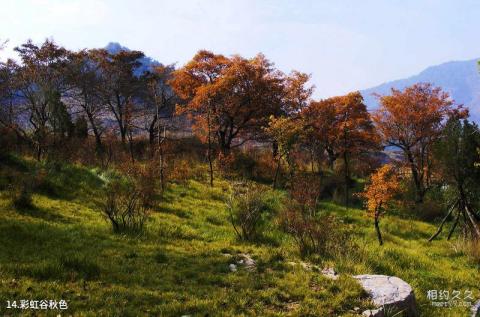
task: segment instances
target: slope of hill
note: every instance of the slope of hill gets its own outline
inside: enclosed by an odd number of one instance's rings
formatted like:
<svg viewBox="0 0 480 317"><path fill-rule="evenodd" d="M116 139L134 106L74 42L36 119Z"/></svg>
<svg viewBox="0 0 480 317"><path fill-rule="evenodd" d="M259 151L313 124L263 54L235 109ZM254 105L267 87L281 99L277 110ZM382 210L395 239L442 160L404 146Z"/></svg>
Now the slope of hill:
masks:
<svg viewBox="0 0 480 317"><path fill-rule="evenodd" d="M437 86L439 86L449 93L456 103L465 105L470 109L472 118L476 121L480 123L480 75L477 63L479 59L474 59L466 61L453 61L430 67L418 74L408 78L388 82L372 88L361 91L366 103L371 110L378 106L377 98L371 94L375 93L383 95L389 94L391 88L402 89L417 82L430 82Z"/></svg>
<svg viewBox="0 0 480 317"><path fill-rule="evenodd" d="M358 312L371 306L358 284L348 274L372 273L398 276L413 285L421 316L466 316L468 307L433 307L427 296L428 290L453 290L478 292L478 265L471 262L466 255L456 251L454 241L439 240L429 244L426 239L437 229L434 224L390 214L382 222L386 245L378 247L372 221L363 210L344 208L329 202L322 203L322 211L334 214L352 226L354 239L359 247L355 251L332 258L301 259L291 237L279 230L273 220L267 224L265 239L256 243L237 241L224 202L226 181L218 179L213 189L202 177L171 185L159 205L155 207L145 233L139 237L113 234L109 225L94 202L101 198L105 172L100 169L68 164L53 167L24 158L9 157L0 161L0 293L3 300L36 299L66 300L69 308L64 315L86 316L358 316ZM44 184L33 196L33 207L20 208L12 206L8 191L9 177L32 177L38 169L44 170ZM307 271L289 262L314 261L322 267L334 267L341 275L338 280L327 279L317 272ZM257 270L249 271L242 268L235 272L229 271L229 265L239 253L248 253L257 261ZM0 307L0 316L22 314L20 309L6 309L5 301ZM282 193L278 191L272 193L272 199L281 199ZM199 172L204 171L206 167L198 166Z"/></svg>

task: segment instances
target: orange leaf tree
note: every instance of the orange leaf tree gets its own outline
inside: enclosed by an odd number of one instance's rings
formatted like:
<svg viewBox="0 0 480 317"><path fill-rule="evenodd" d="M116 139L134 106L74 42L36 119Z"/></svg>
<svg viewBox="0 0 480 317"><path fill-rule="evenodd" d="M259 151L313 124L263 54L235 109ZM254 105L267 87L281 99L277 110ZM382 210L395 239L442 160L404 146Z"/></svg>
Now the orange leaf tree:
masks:
<svg viewBox="0 0 480 317"><path fill-rule="evenodd" d="M184 101L180 105L179 112L188 113L193 117L195 124L195 130L198 135L208 140L210 153L214 142L224 155L228 155L231 149L251 140L257 140L263 136L264 129L268 124L270 116L276 116L289 112L293 112L304 104L312 91L302 88L310 76L294 71L289 77L274 68L272 63L261 54L249 59L236 55L227 57L206 51L199 51L192 60L183 67L174 72L174 76L170 83L175 91Z"/></svg>
<svg viewBox="0 0 480 317"><path fill-rule="evenodd" d="M428 83L422 83L408 87L402 91L393 88L390 96L380 96L380 108L373 114L373 119L385 145L397 147L403 151L405 163L409 167L415 190L415 203L422 203L431 183L432 169L432 146L439 136L449 115L458 110L454 108L448 94Z"/></svg>
<svg viewBox="0 0 480 317"><path fill-rule="evenodd" d="M378 240L380 245L383 245L383 241L379 226L380 217L384 214L393 200L399 189L399 179L392 165L386 164L379 168L376 172L371 175L370 182L360 194L365 200L365 205L368 211L374 218L374 222Z"/></svg>
<svg viewBox="0 0 480 317"><path fill-rule="evenodd" d="M331 169L337 159L341 158L343 162L343 169L345 180L345 201L348 206L348 190L351 177L351 165L353 159L359 159L368 155L379 148L379 139L365 104L364 105L362 95L358 92L354 92L343 96L334 97L316 102L312 102L302 113L305 122L312 134L312 139L320 142L321 153L326 151Z"/></svg>

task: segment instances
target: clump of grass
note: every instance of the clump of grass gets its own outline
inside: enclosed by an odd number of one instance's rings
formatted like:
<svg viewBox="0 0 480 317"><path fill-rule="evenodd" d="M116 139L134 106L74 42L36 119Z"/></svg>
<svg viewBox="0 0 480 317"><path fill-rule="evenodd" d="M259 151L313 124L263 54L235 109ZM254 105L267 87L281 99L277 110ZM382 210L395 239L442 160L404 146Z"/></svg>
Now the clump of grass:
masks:
<svg viewBox="0 0 480 317"><path fill-rule="evenodd" d="M476 239L467 239L463 240L458 240L452 243L452 247L455 253L457 254L464 255L473 263L477 265L480 265L480 240Z"/></svg>

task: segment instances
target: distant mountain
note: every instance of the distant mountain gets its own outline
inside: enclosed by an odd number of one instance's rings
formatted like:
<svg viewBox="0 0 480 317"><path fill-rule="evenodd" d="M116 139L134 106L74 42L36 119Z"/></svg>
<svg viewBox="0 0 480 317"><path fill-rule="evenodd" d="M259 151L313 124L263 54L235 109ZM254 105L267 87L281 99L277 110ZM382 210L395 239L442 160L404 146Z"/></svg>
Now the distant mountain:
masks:
<svg viewBox="0 0 480 317"><path fill-rule="evenodd" d="M151 58L146 56L138 60L142 66L141 66L135 71L136 75L139 75L147 71L151 71L154 67L161 66L162 64L154 59ZM105 48L108 52L112 54L116 54L121 51L132 51L128 48L120 45L119 43L115 42L109 42Z"/></svg>
<svg viewBox="0 0 480 317"><path fill-rule="evenodd" d="M422 82L429 82L447 91L457 104L462 104L470 109L471 118L478 123L480 123L480 77L479 68L477 63L479 59L464 61L453 61L434 66L429 67L417 75L407 78L388 82L372 88L361 91L362 94L369 109L375 109L378 105L377 98L371 94L376 93L382 95L389 94L391 88L402 89L415 83Z"/></svg>

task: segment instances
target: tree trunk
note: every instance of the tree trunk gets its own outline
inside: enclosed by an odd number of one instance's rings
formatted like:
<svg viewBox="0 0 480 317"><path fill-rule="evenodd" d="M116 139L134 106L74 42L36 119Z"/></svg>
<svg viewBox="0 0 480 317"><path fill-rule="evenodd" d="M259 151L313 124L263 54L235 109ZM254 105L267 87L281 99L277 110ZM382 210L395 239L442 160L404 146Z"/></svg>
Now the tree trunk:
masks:
<svg viewBox="0 0 480 317"><path fill-rule="evenodd" d="M210 184L211 187L213 187L213 171L212 152L211 132L210 112L210 108L209 106L207 117L207 122L208 128L207 126L208 132L208 144L207 157L209 164Z"/></svg>
<svg viewBox="0 0 480 317"><path fill-rule="evenodd" d="M410 150L409 149L405 150L405 151L407 155L407 158L409 162L413 180L414 181L415 189L415 204L418 205L422 203L423 203L424 198L425 194L425 189L414 161L413 156Z"/></svg>
<svg viewBox="0 0 480 317"><path fill-rule="evenodd" d="M103 145L101 140L101 136L95 123L94 117L90 111L85 111L91 127L93 131L95 139L97 151L101 153L102 155L103 151Z"/></svg>
<svg viewBox="0 0 480 317"><path fill-rule="evenodd" d="M434 239L442 232L444 223L445 223L449 216L450 216L457 205L457 202L455 202L455 203L451 205L447 214L443 219L440 225L437 230L428 240L428 242L430 242Z"/></svg>
<svg viewBox="0 0 480 317"><path fill-rule="evenodd" d="M349 167L348 156L346 152L345 151L343 155L344 163L344 177L345 185L344 189L345 199L345 205L348 211L349 205L349 192L350 174Z"/></svg>
<svg viewBox="0 0 480 317"><path fill-rule="evenodd" d="M149 143L152 147L153 146L155 138L156 129L155 128L157 120L157 115L155 115L150 124L149 129ZM158 130L158 134L160 134L159 128Z"/></svg>
<svg viewBox="0 0 480 317"><path fill-rule="evenodd" d="M375 228L377 236L378 242L379 240L379 245L381 246L383 245L383 241L382 236L380 231L379 222L379 216L377 212L375 215Z"/></svg>
<svg viewBox="0 0 480 317"><path fill-rule="evenodd" d="M273 183L272 185L273 189L276 189L278 176L280 168L281 160L280 156L279 158L278 156L276 168L274 176Z"/></svg>

